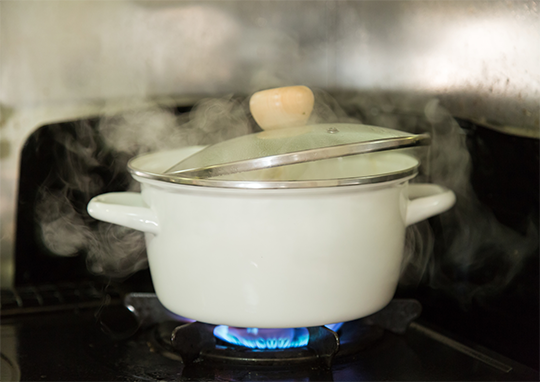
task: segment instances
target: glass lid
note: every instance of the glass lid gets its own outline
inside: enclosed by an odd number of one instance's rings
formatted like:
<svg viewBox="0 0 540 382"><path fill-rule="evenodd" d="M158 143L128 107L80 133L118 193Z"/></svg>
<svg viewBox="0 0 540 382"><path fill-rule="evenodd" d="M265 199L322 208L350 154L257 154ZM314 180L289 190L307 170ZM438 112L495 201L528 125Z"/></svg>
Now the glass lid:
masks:
<svg viewBox="0 0 540 382"><path fill-rule="evenodd" d="M369 184L408 179L416 175L419 163L406 149L418 146L429 145L430 139L428 134L416 135L396 130L359 124L328 124L306 125L314 106L314 93L306 86L291 86L259 91L251 96L249 104L251 114L263 131L219 143L209 147L150 154L135 158L128 164L130 171L138 180L147 179L177 184L209 187L267 189L328 187Z"/></svg>
<svg viewBox="0 0 540 382"><path fill-rule="evenodd" d="M357 124L321 124L315 125L269 130L236 138L210 146L180 161L163 172L169 177L205 179L221 176L322 160L403 148L428 145L430 141L429 135L425 134L417 135L391 129L373 126Z"/></svg>

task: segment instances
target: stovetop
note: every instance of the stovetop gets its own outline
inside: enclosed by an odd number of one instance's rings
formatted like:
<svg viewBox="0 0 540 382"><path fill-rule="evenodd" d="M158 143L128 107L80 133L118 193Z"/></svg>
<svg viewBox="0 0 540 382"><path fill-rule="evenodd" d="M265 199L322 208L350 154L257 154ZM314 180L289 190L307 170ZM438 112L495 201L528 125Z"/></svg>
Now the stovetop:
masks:
<svg viewBox="0 0 540 382"><path fill-rule="evenodd" d="M339 351L329 366L322 362L266 363L262 365L231 360L219 361L203 355L184 361L180 355L160 350L155 344L155 334L161 324L153 321L167 321L163 315L153 319L138 307L139 313L135 315L116 299L105 297L99 306L91 308L77 307L59 312L7 316L2 319L2 380L44 381L77 380L112 381L147 380L179 380L183 381L214 380L241 381L271 380L275 381L428 380L501 380L539 380L538 372L493 352L449 335L421 319L414 320L402 333L378 318L364 320L379 334L377 339L341 356ZM228 346L218 341L211 350L215 352ZM342 349L347 349L347 333L341 336ZM138 295L147 298L155 299L154 295ZM310 352L305 347L296 351ZM249 350L253 354L265 351Z"/></svg>

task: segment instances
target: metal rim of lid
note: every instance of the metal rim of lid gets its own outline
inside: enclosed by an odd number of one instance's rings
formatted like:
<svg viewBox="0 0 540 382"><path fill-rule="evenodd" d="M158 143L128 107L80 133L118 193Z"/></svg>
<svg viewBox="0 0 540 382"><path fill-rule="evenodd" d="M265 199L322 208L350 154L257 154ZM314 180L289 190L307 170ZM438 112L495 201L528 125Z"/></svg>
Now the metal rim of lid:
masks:
<svg viewBox="0 0 540 382"><path fill-rule="evenodd" d="M202 167L194 169L183 170L179 172L164 174L162 180L165 178L174 183L181 183L186 184L187 179L196 180L208 179L214 177L271 168L301 163L311 162L326 159L384 151L405 148L427 145L430 143L430 137L428 133L394 138L387 138L361 142L345 144L314 149L304 150L290 153L274 155L258 158ZM192 181L187 184L195 184ZM178 177L178 181L173 180Z"/></svg>
<svg viewBox="0 0 540 382"><path fill-rule="evenodd" d="M185 178L152 173L139 170L132 167L130 161L128 168L131 174L135 177L151 180L183 185L220 188L245 189L293 189L308 188L335 187L372 184L388 182L398 180L407 180L415 177L418 173L419 164L404 170L370 176L318 180L276 181L252 181Z"/></svg>

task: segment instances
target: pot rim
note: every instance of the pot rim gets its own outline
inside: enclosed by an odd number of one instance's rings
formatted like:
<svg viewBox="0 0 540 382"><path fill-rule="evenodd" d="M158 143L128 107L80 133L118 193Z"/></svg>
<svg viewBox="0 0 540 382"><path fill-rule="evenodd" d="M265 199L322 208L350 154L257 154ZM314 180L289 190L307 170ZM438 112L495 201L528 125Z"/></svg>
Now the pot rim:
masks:
<svg viewBox="0 0 540 382"><path fill-rule="evenodd" d="M419 164L405 170L371 176L327 179L322 180L272 181L261 181L227 180L207 179L185 178L147 172L135 169L128 164L128 169L132 176L150 180L161 181L169 183L196 186L219 188L246 189L288 189L309 188L332 187L363 185L382 183L401 179L406 180L415 177L418 173Z"/></svg>
<svg viewBox="0 0 540 382"><path fill-rule="evenodd" d="M406 166L390 171L369 175L365 175L319 179L283 180L252 180L213 178L206 178L184 177L177 174L167 174L162 172L162 168L167 168L168 156L172 154L176 159L179 150L185 155L190 155L204 148L204 146L188 146L183 148L142 154L130 159L127 166L128 170L135 179L139 181L144 179L172 184L213 188L238 189L299 189L364 185L371 185L400 180L406 181L415 177L421 164L418 159L406 154L401 153L396 155L407 157L413 161ZM145 165L141 167L140 160L146 157L152 162L153 155L157 157L159 165Z"/></svg>

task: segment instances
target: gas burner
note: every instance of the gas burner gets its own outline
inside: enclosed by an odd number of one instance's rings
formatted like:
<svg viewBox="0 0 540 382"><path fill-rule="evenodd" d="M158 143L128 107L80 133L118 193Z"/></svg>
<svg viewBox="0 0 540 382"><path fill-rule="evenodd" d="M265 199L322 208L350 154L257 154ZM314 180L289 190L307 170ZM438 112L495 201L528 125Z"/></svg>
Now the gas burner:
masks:
<svg viewBox="0 0 540 382"><path fill-rule="evenodd" d="M139 326L146 334L146 341L152 352L159 353L168 358L179 361L187 365L203 362L208 362L235 365L249 365L266 366L285 365L289 366L310 364L323 368L329 368L335 358L342 358L359 352L369 347L383 336L386 329L397 334L404 333L411 321L418 317L421 311L421 305L415 300L394 300L382 310L365 318L344 323L341 327L333 326L335 331L325 326L285 329L306 334L305 345L283 349L254 348L228 343L214 334L219 326L197 322L179 317L166 310L159 302L154 294L130 294L125 297L125 305L139 319ZM228 328L233 332L242 332L250 334L262 329Z"/></svg>
<svg viewBox="0 0 540 382"><path fill-rule="evenodd" d="M129 294L124 299L125 306L113 305L104 306L97 315L92 313L91 321L100 325L85 333L86 323L72 330L66 338L71 339L84 332L83 342L86 346L76 347L77 351L84 349L90 360L112 375L106 380L177 380L182 381L215 380L240 381L262 380L283 381L299 380L308 381L379 380L461 380L538 380L538 372L492 353L459 342L416 320L421 310L420 304L414 300L394 300L386 307L377 313L359 320L346 322L335 332L325 327L306 328L310 337L306 346L286 349L253 349L224 342L213 334L216 326L178 317L164 308L153 294ZM29 341L34 345L36 333L49 334L47 330L33 330L28 332ZM64 357L72 359L75 365L80 359L80 354L67 352ZM26 347L26 352L34 351L34 347Z"/></svg>
<svg viewBox="0 0 540 382"><path fill-rule="evenodd" d="M363 350L382 337L384 330L378 327L363 324L358 320L344 325L343 332L348 334L347 342L339 333L322 326L305 328L309 338L306 345L301 347L281 349L256 349L230 344L218 338L214 335L215 326L198 322L188 323L180 326L175 322L160 323L149 332L148 343L152 351L158 352L170 358L175 359L187 364L202 361L221 363L265 366L286 365L290 366L310 364L329 368L335 356L342 357Z"/></svg>

